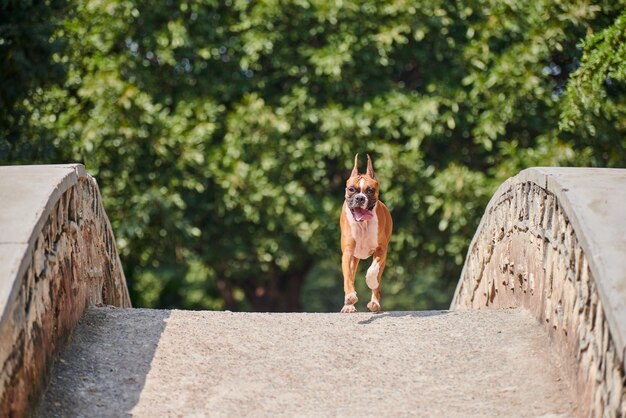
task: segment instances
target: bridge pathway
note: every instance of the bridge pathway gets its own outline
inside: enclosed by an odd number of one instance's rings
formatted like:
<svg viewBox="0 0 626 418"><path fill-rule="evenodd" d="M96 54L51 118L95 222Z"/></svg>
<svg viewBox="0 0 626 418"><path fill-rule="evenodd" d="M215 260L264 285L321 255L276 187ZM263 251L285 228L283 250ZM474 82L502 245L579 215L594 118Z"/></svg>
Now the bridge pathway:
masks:
<svg viewBox="0 0 626 418"><path fill-rule="evenodd" d="M37 413L42 417L69 416L131 416L145 417L168 416L310 416L513 417L564 417L575 415L575 404L545 330L524 310L392 312L379 314L275 314L105 308L91 308L75 329L71 342L56 362L49 386Z"/></svg>

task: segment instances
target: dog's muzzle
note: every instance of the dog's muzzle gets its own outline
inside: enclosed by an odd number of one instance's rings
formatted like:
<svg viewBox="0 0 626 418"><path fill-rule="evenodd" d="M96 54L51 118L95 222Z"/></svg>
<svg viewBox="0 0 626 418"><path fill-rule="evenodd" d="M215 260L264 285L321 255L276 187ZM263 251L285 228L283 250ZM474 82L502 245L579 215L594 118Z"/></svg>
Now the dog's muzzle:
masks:
<svg viewBox="0 0 626 418"><path fill-rule="evenodd" d="M364 194L360 193L354 197L355 207L359 207L366 208L367 198Z"/></svg>
<svg viewBox="0 0 626 418"><path fill-rule="evenodd" d="M352 198L348 202L348 206L355 221L360 222L367 221L373 218L373 210L375 205L375 201L373 204L369 202L366 195L359 193Z"/></svg>

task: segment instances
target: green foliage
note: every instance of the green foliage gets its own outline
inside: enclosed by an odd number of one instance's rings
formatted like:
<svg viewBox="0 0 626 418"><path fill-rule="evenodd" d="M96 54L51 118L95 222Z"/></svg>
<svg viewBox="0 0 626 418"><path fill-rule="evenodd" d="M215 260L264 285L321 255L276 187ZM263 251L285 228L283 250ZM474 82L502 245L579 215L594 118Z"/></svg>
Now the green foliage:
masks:
<svg viewBox="0 0 626 418"><path fill-rule="evenodd" d="M594 162L599 165L623 166L626 158L626 12L625 10L611 26L594 35L588 37L583 43L584 51L580 68L575 72L567 86L561 119L561 128L570 133L582 145L596 150Z"/></svg>
<svg viewBox="0 0 626 418"><path fill-rule="evenodd" d="M40 142L36 144L29 140L29 126L38 131L45 130L44 124L38 123L41 113L35 114L36 109L29 105L32 96L42 96L44 88L64 83L64 69L62 65L52 60L53 55L61 52L65 43L63 39L55 33L60 25L67 7L67 0L49 0L38 2L11 0L2 0L0 6L0 162L13 159L23 161L41 160L58 156L51 141Z"/></svg>
<svg viewBox="0 0 626 418"><path fill-rule="evenodd" d="M337 310L342 300L338 222L344 186L355 153L371 153L381 184L381 198L392 210L395 228L383 284L383 306L387 309L441 308L449 303L469 243L488 199L501 181L530 165L591 164L624 165L623 141L607 138L623 129L623 19L614 21L626 2L486 1L308 1L264 2L195 0L182 2L123 1L102 0L85 3L70 1L71 10L52 26L56 31L43 37L17 19L13 24L45 47L38 49L41 77L24 76L37 82L8 83L15 61L2 63L3 85L15 89L12 108L1 117L0 163L81 161L97 177L114 230L135 305L213 309L305 310ZM570 83L562 100L569 75L579 63L581 38L600 29L600 33L586 42L582 64L574 80L584 97ZM52 13L56 9L31 6L33 13ZM365 296L362 264L358 291Z"/></svg>

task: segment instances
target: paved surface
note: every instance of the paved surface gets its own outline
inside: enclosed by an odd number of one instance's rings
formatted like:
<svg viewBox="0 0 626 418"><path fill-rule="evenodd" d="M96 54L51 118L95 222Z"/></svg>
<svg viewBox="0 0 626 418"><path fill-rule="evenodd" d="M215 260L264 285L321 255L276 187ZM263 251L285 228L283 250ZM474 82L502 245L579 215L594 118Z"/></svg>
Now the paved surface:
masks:
<svg viewBox="0 0 626 418"><path fill-rule="evenodd" d="M276 314L148 310L140 309L96 308L87 312L76 329L71 342L55 365L50 384L39 409L40 417L73 416L95 417L116 416L161 417L188 416L234 417L245 416L324 416L499 417L563 417L575 415L575 406L545 331L525 310L400 312L373 314Z"/></svg>

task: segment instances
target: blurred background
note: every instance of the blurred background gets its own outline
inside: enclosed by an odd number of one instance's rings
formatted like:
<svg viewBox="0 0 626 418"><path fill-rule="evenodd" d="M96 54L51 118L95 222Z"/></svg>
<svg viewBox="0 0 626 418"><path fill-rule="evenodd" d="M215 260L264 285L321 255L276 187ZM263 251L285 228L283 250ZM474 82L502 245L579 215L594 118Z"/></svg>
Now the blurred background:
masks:
<svg viewBox="0 0 626 418"><path fill-rule="evenodd" d="M626 166L626 1L544 0L312 1L149 1L0 0L0 165L82 162L99 183L135 306L272 311L339 311L343 302L338 223L345 185L356 152L371 154L381 185L381 198L390 208L396 225L382 284L384 310L447 308L460 273L465 253L489 198L501 182L529 165ZM366 265L362 263L357 282L363 296Z"/></svg>

